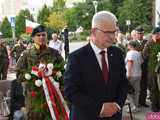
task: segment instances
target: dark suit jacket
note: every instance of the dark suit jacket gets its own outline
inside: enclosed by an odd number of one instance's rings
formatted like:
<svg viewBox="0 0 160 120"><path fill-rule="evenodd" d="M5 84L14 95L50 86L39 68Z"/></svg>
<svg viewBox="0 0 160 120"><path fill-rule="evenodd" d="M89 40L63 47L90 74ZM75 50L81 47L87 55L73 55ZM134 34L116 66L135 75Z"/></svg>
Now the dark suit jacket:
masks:
<svg viewBox="0 0 160 120"><path fill-rule="evenodd" d="M120 49L116 47L112 47L108 48L108 52L109 74L109 79L106 84L102 76L102 72L93 50L90 45L91 44L87 44L87 45L74 52L69 55L68 62L65 73L64 78L64 91L66 96L71 103L71 117L70 115L71 120L121 120L121 112L118 113L111 118L105 118L103 119L99 118L99 116L102 106L104 102L115 102L121 107L123 106L127 95L127 87L126 72L122 53Z"/></svg>
<svg viewBox="0 0 160 120"><path fill-rule="evenodd" d="M12 116L14 112L14 111L22 109L20 108L25 106L25 99L23 93L23 88L20 82L16 80L13 80L11 84L11 94L10 92L11 96L10 94L11 98L11 102L10 109Z"/></svg>

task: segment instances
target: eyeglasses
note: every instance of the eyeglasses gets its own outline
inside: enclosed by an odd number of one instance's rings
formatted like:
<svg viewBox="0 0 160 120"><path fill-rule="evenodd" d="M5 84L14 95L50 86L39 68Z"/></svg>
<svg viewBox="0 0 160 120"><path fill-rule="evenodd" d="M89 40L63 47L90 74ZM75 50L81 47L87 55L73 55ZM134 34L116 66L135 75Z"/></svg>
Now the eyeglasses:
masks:
<svg viewBox="0 0 160 120"><path fill-rule="evenodd" d="M105 34L111 35L115 35L117 31L118 30L112 31L104 31L98 28L94 28L100 31Z"/></svg>
<svg viewBox="0 0 160 120"><path fill-rule="evenodd" d="M43 33L44 34L36 34L36 36L41 37L39 36L45 37L47 35Z"/></svg>

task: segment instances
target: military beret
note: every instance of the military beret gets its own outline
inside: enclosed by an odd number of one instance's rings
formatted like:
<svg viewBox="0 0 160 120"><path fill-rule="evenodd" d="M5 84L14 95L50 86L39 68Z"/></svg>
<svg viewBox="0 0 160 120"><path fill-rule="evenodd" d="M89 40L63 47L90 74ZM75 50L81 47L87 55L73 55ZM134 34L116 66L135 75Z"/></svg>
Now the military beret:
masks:
<svg viewBox="0 0 160 120"><path fill-rule="evenodd" d="M156 34L156 33L160 32L160 27L156 27L152 30L152 34Z"/></svg>
<svg viewBox="0 0 160 120"><path fill-rule="evenodd" d="M37 27L33 29L31 36L32 37L34 37L37 33L42 32L46 32L46 28L42 25L41 25L37 26Z"/></svg>
<svg viewBox="0 0 160 120"><path fill-rule="evenodd" d="M139 26L135 28L135 31L140 32L144 32L144 30L142 26Z"/></svg>

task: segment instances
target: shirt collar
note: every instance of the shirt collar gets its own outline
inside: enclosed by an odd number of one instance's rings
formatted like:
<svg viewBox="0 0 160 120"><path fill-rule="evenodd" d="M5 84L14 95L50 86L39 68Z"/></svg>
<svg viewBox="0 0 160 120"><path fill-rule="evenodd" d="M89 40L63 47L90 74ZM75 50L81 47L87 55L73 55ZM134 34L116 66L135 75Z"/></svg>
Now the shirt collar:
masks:
<svg viewBox="0 0 160 120"><path fill-rule="evenodd" d="M97 54L98 54L103 50L107 53L107 48L103 49L102 49L98 48L90 39L90 44L92 48L96 55Z"/></svg>

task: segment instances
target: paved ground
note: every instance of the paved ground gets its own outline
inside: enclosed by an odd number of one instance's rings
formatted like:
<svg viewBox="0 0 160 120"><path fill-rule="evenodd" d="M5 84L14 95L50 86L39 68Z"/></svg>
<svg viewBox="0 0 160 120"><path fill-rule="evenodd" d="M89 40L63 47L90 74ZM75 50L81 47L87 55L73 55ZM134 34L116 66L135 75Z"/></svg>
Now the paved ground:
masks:
<svg viewBox="0 0 160 120"><path fill-rule="evenodd" d="M141 107L139 112L133 113L132 115L134 119L132 120L146 120L145 116L147 112L150 112L151 110L152 109L148 108ZM71 52L86 44L88 42L80 42L78 43L71 43L70 46L70 52ZM16 78L15 72L14 71L14 67L11 67L10 71L8 73L7 79L8 79L12 80ZM124 106L123 110L124 112L123 111L124 120L131 120L129 116L129 113L125 112L125 109L129 106ZM61 55L64 56L64 53ZM149 100L148 103L149 104L150 104Z"/></svg>

